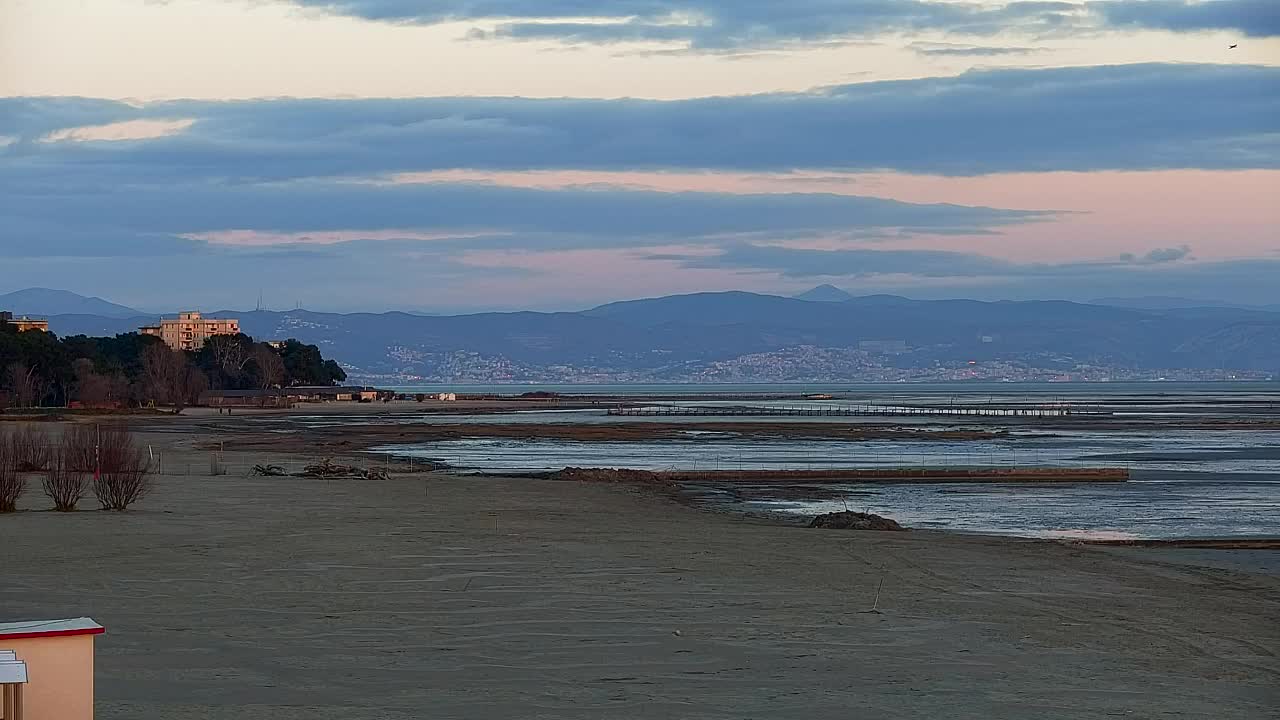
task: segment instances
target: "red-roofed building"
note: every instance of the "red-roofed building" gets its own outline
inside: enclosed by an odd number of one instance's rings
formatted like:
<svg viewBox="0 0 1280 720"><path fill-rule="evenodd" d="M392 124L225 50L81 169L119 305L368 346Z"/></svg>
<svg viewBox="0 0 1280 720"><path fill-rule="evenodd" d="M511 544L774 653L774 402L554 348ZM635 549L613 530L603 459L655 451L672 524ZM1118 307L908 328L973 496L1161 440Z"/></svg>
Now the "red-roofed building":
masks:
<svg viewBox="0 0 1280 720"><path fill-rule="evenodd" d="M105 630L90 618L28 621L0 623L0 704L1 718L19 720L92 720L94 711L94 637Z"/></svg>

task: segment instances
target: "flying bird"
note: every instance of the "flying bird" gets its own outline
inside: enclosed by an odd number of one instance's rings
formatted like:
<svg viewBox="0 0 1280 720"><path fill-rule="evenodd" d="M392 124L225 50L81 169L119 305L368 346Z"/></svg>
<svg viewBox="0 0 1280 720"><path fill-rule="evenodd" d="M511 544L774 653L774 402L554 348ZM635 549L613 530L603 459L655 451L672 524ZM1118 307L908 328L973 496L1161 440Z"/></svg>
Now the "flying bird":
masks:
<svg viewBox="0 0 1280 720"><path fill-rule="evenodd" d="M1238 47L1238 45L1236 44L1231 44L1228 49L1234 49Z"/></svg>

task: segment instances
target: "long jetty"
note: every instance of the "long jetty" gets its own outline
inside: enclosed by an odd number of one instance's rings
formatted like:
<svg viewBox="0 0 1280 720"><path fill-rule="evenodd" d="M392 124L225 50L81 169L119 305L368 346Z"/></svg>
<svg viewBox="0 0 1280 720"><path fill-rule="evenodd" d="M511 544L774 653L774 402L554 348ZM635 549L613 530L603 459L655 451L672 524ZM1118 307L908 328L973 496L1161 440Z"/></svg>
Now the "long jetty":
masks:
<svg viewBox="0 0 1280 720"><path fill-rule="evenodd" d="M863 405L835 405L784 407L762 406L683 406L669 405L619 406L608 410L608 415L632 417L687 416L705 416L722 417L735 416L768 417L779 416L812 417L897 416L970 417L1017 417L1038 418L1112 415L1110 411L1085 410L1077 408L1058 406L1019 407L967 406L904 406L867 404Z"/></svg>

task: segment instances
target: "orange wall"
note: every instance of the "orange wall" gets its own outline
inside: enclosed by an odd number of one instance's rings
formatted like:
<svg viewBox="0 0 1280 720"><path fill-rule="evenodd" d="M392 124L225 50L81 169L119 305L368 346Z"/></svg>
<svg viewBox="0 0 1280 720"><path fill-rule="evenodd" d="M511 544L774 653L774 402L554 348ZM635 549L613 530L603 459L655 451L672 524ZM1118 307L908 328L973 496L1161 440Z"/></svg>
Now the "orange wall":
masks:
<svg viewBox="0 0 1280 720"><path fill-rule="evenodd" d="M18 659L27 664L28 682L24 689L24 720L93 720L93 689L94 635L73 635L56 637L11 639L0 637L0 649L14 650Z"/></svg>

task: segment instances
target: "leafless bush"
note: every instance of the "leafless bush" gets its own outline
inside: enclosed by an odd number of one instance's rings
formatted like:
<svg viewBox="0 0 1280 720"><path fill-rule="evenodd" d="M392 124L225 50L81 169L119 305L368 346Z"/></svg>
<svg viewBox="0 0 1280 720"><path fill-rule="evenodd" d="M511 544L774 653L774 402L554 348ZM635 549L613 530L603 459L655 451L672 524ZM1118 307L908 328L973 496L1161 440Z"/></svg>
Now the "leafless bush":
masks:
<svg viewBox="0 0 1280 720"><path fill-rule="evenodd" d="M69 425L64 431L57 449L52 456L41 482L46 494L54 503L54 510L65 513L76 509L76 505L88 491L88 480L96 465L95 454L100 431L92 425Z"/></svg>
<svg viewBox="0 0 1280 720"><path fill-rule="evenodd" d="M0 513L15 512L17 500L25 490L27 481L25 476L18 472L14 458L14 453L11 433L5 429L0 428Z"/></svg>
<svg viewBox="0 0 1280 720"><path fill-rule="evenodd" d="M45 431L28 425L19 427L12 435L11 439L13 456L13 462L17 471L22 472L32 472L41 471L48 467L53 457L53 450L49 434Z"/></svg>
<svg viewBox="0 0 1280 720"><path fill-rule="evenodd" d="M149 473L150 463L143 448L138 444L132 433L120 427L102 427L97 434L97 472L92 483L93 491L103 509L124 510L147 495L152 487L152 479Z"/></svg>
<svg viewBox="0 0 1280 720"><path fill-rule="evenodd" d="M97 465L95 455L99 434L96 426L75 424L67 426L64 430L61 440L59 451L70 467L85 473L92 473Z"/></svg>
<svg viewBox="0 0 1280 720"><path fill-rule="evenodd" d="M86 473L73 467L60 452L59 455L50 460L43 472L42 487L44 492L54 503L54 509L61 512L74 511L79 500L85 496L88 488L88 477Z"/></svg>

